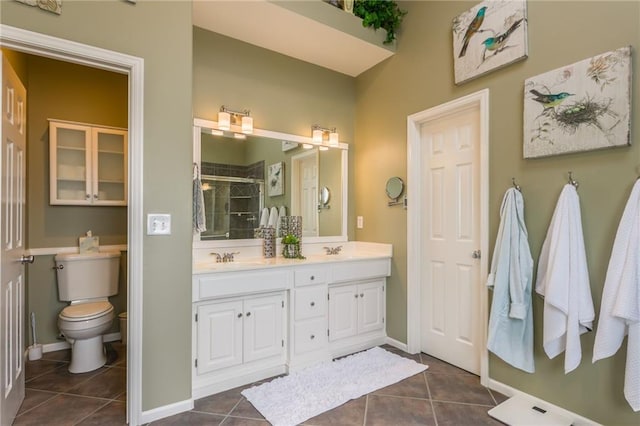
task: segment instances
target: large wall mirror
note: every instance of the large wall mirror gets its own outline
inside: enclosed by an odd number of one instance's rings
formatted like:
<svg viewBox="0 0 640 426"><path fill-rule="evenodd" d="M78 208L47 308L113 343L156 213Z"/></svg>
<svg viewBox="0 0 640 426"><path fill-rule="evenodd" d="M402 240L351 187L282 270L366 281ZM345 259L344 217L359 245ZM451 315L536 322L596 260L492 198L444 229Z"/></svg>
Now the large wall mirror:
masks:
<svg viewBox="0 0 640 426"><path fill-rule="evenodd" d="M271 213L274 207L278 212L303 217L303 241L308 242L338 242L347 240L347 185L348 145L343 143L336 147L322 149L308 137L255 128L253 133L240 139L235 137L236 133L217 131L217 122L194 118L194 160L199 166L204 198L206 230L194 237L194 247L214 247L236 245L260 245L262 240L254 238L254 230L260 227L265 209ZM330 200L325 204L320 202L322 189L331 191Z"/></svg>

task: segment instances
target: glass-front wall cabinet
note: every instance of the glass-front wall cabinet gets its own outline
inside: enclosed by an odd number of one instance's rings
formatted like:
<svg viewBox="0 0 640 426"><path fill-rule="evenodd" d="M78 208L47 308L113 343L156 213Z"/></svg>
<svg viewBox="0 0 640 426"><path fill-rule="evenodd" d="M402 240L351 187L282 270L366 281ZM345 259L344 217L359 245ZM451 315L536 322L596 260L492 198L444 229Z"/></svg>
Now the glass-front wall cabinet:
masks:
<svg viewBox="0 0 640 426"><path fill-rule="evenodd" d="M90 206L127 205L127 149L128 133L126 129L99 126L56 120L49 120L50 140L50 205L86 205Z"/></svg>

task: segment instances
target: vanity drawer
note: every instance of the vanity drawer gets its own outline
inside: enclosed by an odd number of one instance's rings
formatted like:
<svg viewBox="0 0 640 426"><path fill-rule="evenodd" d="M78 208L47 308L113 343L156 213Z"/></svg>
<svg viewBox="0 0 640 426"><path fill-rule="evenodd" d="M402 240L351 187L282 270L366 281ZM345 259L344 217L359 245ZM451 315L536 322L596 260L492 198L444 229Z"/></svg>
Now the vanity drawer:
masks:
<svg viewBox="0 0 640 426"><path fill-rule="evenodd" d="M194 282L192 298L194 302L211 298L228 297L252 293L271 291L284 290L290 288L290 276L288 271L284 270L260 270L256 271L245 271L205 274L194 277Z"/></svg>
<svg viewBox="0 0 640 426"><path fill-rule="evenodd" d="M331 283L363 280L380 277L385 277L390 275L390 259L376 259L374 260L370 260L343 262L337 262L332 265Z"/></svg>
<svg viewBox="0 0 640 426"><path fill-rule="evenodd" d="M294 336L295 340L294 345L295 354L300 354L323 348L327 343L327 323L325 318L317 318L319 319L310 320L296 323L294 327Z"/></svg>
<svg viewBox="0 0 640 426"><path fill-rule="evenodd" d="M309 268L299 268L295 270L294 275L294 282L296 287L303 286L321 284L325 283L327 277L326 268L322 267L313 267Z"/></svg>
<svg viewBox="0 0 640 426"><path fill-rule="evenodd" d="M295 290L294 317L296 321L323 316L327 316L327 298L328 290L326 286L315 286L313 287L297 289Z"/></svg>

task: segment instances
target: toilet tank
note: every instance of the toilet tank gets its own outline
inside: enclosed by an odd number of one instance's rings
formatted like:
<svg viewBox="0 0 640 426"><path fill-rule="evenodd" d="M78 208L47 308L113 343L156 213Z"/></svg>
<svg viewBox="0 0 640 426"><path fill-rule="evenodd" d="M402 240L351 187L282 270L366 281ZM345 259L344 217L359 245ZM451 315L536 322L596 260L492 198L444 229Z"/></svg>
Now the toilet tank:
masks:
<svg viewBox="0 0 640 426"><path fill-rule="evenodd" d="M104 298L118 294L118 287L120 252L99 252L97 253L71 253L59 254L55 256L59 297L60 301L71 301L96 298Z"/></svg>

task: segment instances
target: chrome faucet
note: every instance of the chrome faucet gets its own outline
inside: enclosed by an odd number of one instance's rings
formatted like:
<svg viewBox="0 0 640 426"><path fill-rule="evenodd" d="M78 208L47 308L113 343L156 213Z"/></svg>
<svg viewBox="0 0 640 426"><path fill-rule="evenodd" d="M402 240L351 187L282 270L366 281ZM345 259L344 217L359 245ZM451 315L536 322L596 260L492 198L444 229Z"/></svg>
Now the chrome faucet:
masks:
<svg viewBox="0 0 640 426"><path fill-rule="evenodd" d="M219 253L213 252L209 255L214 255L216 258L216 263L224 263L233 262L234 260L234 256L240 252L234 252L228 253L226 252L221 255Z"/></svg>
<svg viewBox="0 0 640 426"><path fill-rule="evenodd" d="M215 255L216 257L216 263L221 263L223 260L222 256L218 253L213 252L209 254L211 255Z"/></svg>
<svg viewBox="0 0 640 426"><path fill-rule="evenodd" d="M326 250L326 254L329 255L335 255L339 254L342 248L342 246L337 246L337 247L330 248L332 247L322 247Z"/></svg>

